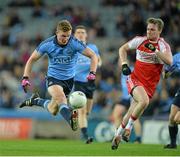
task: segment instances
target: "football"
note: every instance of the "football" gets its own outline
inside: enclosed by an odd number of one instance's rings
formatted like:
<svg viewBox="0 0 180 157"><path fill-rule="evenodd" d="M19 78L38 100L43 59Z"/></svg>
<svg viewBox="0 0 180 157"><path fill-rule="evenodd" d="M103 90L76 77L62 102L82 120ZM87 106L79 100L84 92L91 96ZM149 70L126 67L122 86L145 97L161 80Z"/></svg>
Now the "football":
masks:
<svg viewBox="0 0 180 157"><path fill-rule="evenodd" d="M76 91L72 93L71 93L69 97L69 103L73 109L77 109L81 108L85 106L87 102L87 99L84 93L80 91Z"/></svg>

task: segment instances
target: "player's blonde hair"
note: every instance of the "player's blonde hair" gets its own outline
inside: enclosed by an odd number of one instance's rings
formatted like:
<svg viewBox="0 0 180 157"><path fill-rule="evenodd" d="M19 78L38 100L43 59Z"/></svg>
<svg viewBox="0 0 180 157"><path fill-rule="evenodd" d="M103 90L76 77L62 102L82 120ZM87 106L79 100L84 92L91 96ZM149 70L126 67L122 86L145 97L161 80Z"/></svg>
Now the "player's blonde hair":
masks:
<svg viewBox="0 0 180 157"><path fill-rule="evenodd" d="M58 22L56 29L57 32L61 30L61 31L66 32L70 31L71 29L72 31L72 27L69 21L67 20L62 20Z"/></svg>
<svg viewBox="0 0 180 157"><path fill-rule="evenodd" d="M154 18L152 17L147 19L147 24L152 23L152 24L156 24L158 26L158 30L161 31L162 31L164 26L164 21L163 23L162 19L158 18Z"/></svg>

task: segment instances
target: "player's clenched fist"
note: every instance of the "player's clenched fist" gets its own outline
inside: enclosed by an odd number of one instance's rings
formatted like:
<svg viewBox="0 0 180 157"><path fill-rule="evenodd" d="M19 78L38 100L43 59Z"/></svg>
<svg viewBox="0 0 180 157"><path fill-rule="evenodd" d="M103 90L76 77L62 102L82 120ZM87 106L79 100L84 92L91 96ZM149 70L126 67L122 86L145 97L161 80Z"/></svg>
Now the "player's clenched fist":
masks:
<svg viewBox="0 0 180 157"><path fill-rule="evenodd" d="M123 64L122 67L122 73L125 75L130 75L131 74L131 70L127 64Z"/></svg>
<svg viewBox="0 0 180 157"><path fill-rule="evenodd" d="M90 72L88 76L87 75L87 80L90 81L95 81L96 77L96 76L95 72L91 71Z"/></svg>
<svg viewBox="0 0 180 157"><path fill-rule="evenodd" d="M31 85L29 81L29 78L27 76L23 76L21 83L21 85L25 93L27 92L28 85L29 87Z"/></svg>

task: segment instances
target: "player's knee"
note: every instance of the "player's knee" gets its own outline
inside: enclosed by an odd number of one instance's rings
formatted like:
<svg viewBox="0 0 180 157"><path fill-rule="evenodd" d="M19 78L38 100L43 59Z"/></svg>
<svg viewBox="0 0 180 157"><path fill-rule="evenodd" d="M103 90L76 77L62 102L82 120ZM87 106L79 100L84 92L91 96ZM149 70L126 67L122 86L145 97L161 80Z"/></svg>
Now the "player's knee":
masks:
<svg viewBox="0 0 180 157"><path fill-rule="evenodd" d="M58 108L58 104L54 103L51 103L48 107L49 112L53 115L57 115L59 107Z"/></svg>
<svg viewBox="0 0 180 157"><path fill-rule="evenodd" d="M146 108L149 104L149 99L144 99L140 100L141 107L144 109L146 109Z"/></svg>
<svg viewBox="0 0 180 157"><path fill-rule="evenodd" d="M180 124L180 113L177 113L175 117L174 116L174 121L176 124Z"/></svg>
<svg viewBox="0 0 180 157"><path fill-rule="evenodd" d="M169 117L169 123L170 125L174 125L175 123L175 113L174 115L171 111Z"/></svg>
<svg viewBox="0 0 180 157"><path fill-rule="evenodd" d="M59 100L57 99L52 98L51 102L48 106L48 108L49 112L53 115L57 115L57 114L59 110L59 106L58 103L59 105Z"/></svg>
<svg viewBox="0 0 180 157"><path fill-rule="evenodd" d="M176 124L180 124L180 119L176 117L175 116L174 121Z"/></svg>
<svg viewBox="0 0 180 157"><path fill-rule="evenodd" d="M60 94L56 94L58 95L54 95L52 98L54 103L56 104L60 104L66 100L66 99L65 95L61 94L63 95Z"/></svg>

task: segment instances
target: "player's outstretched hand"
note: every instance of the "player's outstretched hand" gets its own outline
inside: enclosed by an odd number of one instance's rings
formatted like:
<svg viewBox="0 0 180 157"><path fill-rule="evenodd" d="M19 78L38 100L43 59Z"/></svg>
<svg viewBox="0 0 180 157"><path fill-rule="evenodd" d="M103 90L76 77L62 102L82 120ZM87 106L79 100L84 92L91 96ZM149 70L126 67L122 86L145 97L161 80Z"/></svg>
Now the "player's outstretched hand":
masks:
<svg viewBox="0 0 180 157"><path fill-rule="evenodd" d="M127 64L123 64L122 67L122 71L123 75L130 75L131 74L131 70Z"/></svg>
<svg viewBox="0 0 180 157"><path fill-rule="evenodd" d="M29 78L27 76L23 76L22 80L21 81L21 85L25 93L27 93L28 86L30 86L31 85L29 81Z"/></svg>
<svg viewBox="0 0 180 157"><path fill-rule="evenodd" d="M96 73L92 71L90 71L87 77L88 82L94 82L96 78Z"/></svg>
<svg viewBox="0 0 180 157"><path fill-rule="evenodd" d="M154 52L156 49L154 45L150 43L146 43L144 46Z"/></svg>

